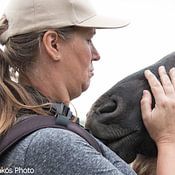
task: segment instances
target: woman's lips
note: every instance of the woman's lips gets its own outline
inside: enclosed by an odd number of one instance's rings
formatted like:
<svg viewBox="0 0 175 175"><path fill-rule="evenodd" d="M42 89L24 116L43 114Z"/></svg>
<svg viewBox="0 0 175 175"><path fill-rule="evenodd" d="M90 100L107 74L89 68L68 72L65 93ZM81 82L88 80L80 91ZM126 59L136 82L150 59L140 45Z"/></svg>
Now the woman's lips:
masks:
<svg viewBox="0 0 175 175"><path fill-rule="evenodd" d="M94 70L92 70L94 69L90 70L90 77L94 76Z"/></svg>

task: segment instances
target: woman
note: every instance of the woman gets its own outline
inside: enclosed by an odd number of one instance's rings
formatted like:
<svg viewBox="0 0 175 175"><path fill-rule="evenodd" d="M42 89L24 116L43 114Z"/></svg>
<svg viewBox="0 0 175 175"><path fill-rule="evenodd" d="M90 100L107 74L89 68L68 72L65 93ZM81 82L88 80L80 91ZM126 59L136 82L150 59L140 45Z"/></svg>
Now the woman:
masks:
<svg viewBox="0 0 175 175"><path fill-rule="evenodd" d="M0 27L0 42L4 47L4 51L0 52L1 69L0 82L0 101L1 105L0 118L0 131L1 137L13 125L26 118L33 114L52 115L49 108L53 103L62 102L68 106L70 101L78 96L89 87L91 77L93 76L93 61L98 61L100 57L92 42L92 38L95 33L95 28L116 28L126 26L127 22L103 18L97 15L87 0L65 0L50 0L49 3L45 0L26 1L20 0L11 0L6 9ZM95 150L93 147L82 138L74 133L63 129L45 128L37 131L29 135L19 142L0 158L0 165L2 170L12 172L11 174L20 174L24 173L41 175L46 174L58 175L81 174L92 174L109 175L116 174L135 175L134 171L114 153L99 141L98 142L103 152L103 155ZM154 134L157 128L153 126L149 119L150 113L150 97L148 93L144 94L142 107L145 123L156 142L160 142ZM152 80L153 75L147 77L151 85L158 81L156 79ZM76 122L76 118L72 118L72 122ZM144 110L149 108L149 113Z"/></svg>
<svg viewBox="0 0 175 175"><path fill-rule="evenodd" d="M95 34L97 28L116 28L126 26L127 22L123 21L106 19L102 17L98 16L87 0L49 0L34 0L36 1L11 0L7 6L1 21L0 30L1 30L0 41L5 50L0 52L1 69L0 84L0 101L1 105L0 118L0 132L1 136L13 125L29 117L34 114L47 115L53 115L49 109L53 103L62 102L68 106L70 101L78 96L89 87L91 77L93 76L93 61L98 61L100 57L91 40ZM94 148L80 136L72 132L63 129L45 128L37 131L29 135L19 142L0 158L0 166L2 170L14 174L30 173L38 175L50 174L54 175L103 174L129 174L135 175L134 171L123 161L104 145L98 141L102 151L103 155ZM77 122L74 117L72 122ZM15 75L18 74L17 81Z"/></svg>

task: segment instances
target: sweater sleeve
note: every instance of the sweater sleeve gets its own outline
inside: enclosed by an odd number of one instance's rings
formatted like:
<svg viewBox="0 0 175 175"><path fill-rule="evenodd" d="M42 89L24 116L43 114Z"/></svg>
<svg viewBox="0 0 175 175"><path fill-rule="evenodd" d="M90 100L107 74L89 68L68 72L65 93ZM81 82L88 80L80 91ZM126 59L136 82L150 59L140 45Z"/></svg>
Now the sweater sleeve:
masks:
<svg viewBox="0 0 175 175"><path fill-rule="evenodd" d="M24 162L25 167L33 167L35 175L46 175L50 174L55 175L126 175L134 175L135 173L117 156L115 154L111 154L112 151L107 149L104 145L103 149L106 153L106 158L98 152L82 138L78 135L70 131L65 130L61 129L48 128L46 129L42 129L36 132L35 133L26 152L25 157L25 164ZM100 143L102 148L103 143ZM110 160L107 158L110 157Z"/></svg>

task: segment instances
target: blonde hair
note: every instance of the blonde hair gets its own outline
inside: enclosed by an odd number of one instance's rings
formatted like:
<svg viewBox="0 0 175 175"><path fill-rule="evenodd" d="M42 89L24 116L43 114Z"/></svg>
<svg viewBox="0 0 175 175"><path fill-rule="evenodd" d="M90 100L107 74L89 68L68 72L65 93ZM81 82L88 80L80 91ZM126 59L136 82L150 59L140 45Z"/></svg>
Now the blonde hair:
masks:
<svg viewBox="0 0 175 175"><path fill-rule="evenodd" d="M51 103L41 103L42 100L38 100L33 97L32 94L27 91L25 87L17 81L15 81L17 72L22 78L27 78L26 74L32 67L35 63L39 49L39 44L44 34L45 31L33 32L12 37L11 36L4 45L4 50L0 49L0 135L7 131L9 127L13 125L16 120L16 116L19 110L24 109L28 109L38 114L42 114L44 115L49 113L43 110L43 106L47 106ZM69 34L71 34L74 30L73 26L60 29L55 29L60 35L64 39L68 38ZM4 16L0 20L0 36L8 27L8 22Z"/></svg>
<svg viewBox="0 0 175 175"><path fill-rule="evenodd" d="M156 171L157 159L155 158L149 157L142 155L137 155L137 156L133 163L132 162L132 167L137 174L140 175L156 175Z"/></svg>

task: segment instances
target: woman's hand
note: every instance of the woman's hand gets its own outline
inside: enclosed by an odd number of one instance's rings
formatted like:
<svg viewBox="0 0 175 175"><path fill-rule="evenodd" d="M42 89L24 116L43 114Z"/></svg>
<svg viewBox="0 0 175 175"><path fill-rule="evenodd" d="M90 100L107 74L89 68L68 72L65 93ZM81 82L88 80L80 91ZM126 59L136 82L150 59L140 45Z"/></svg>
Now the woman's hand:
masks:
<svg viewBox="0 0 175 175"><path fill-rule="evenodd" d="M153 73L152 73L148 70L145 71L145 76L151 88L152 93L155 99L155 105L153 109L152 108L152 98L150 92L146 90L143 92L143 96L141 102L141 106L143 121L150 135L157 145L163 143L174 143L175 145L175 68L172 68L169 73L169 77L167 74L165 68L162 66L158 69L160 77L161 83L158 80Z"/></svg>
<svg viewBox="0 0 175 175"><path fill-rule="evenodd" d="M168 76L164 67L159 67L159 72L161 83L158 80L149 70L145 71L145 76L151 88L152 93L155 99L155 105L152 110L152 99L151 95L149 91L144 91L143 96L141 102L141 106L143 121L151 137L153 138L157 145L158 150L158 154L156 172L157 175L174 175L175 169L174 163L175 161L175 68L171 69Z"/></svg>

